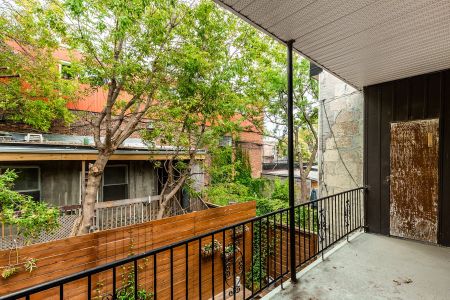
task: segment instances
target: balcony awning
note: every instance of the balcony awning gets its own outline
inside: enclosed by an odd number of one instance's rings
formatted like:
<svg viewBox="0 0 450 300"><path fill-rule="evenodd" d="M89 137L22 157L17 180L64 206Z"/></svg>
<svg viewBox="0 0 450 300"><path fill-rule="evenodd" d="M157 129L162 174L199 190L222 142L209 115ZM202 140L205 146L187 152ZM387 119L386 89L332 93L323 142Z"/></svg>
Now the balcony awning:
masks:
<svg viewBox="0 0 450 300"><path fill-rule="evenodd" d="M266 33L284 43L294 39L294 50L353 86L360 89L365 86L450 68L450 1L411 0L244 0L214 0L219 4Z"/></svg>

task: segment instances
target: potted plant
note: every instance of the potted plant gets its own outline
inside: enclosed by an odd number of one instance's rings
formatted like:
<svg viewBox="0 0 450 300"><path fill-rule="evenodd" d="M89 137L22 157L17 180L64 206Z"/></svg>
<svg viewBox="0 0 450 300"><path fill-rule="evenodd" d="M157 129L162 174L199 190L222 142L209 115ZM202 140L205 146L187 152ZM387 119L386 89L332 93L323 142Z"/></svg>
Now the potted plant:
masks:
<svg viewBox="0 0 450 300"><path fill-rule="evenodd" d="M215 240L210 243L203 245L203 247L201 249L201 254L203 258L208 258L213 256L215 254L213 253L219 252L222 250L222 246L220 242L216 240Z"/></svg>
<svg viewBox="0 0 450 300"><path fill-rule="evenodd" d="M241 238L244 234L244 233L249 231L249 227L246 225L242 226L240 226L236 227L235 232L235 237L237 238Z"/></svg>
<svg viewBox="0 0 450 300"><path fill-rule="evenodd" d="M224 256L226 260L232 259L236 252L241 250L238 248L240 247L233 245L235 244L230 244L224 248L223 255Z"/></svg>

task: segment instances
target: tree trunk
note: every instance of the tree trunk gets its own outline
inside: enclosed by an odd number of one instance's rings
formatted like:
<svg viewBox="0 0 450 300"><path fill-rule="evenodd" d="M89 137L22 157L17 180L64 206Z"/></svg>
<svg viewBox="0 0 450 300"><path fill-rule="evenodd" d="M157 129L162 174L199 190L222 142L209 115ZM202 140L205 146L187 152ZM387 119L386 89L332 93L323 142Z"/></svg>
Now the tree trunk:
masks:
<svg viewBox="0 0 450 300"><path fill-rule="evenodd" d="M308 198L307 187L307 182L306 173L305 175L303 171L301 175L301 183L300 181L301 188L300 195L301 193L300 202L302 203L306 202Z"/></svg>
<svg viewBox="0 0 450 300"><path fill-rule="evenodd" d="M83 199L82 204L82 212L78 227L76 231L77 235L89 233L90 228L91 228L94 215L94 206L97 200L97 196L100 186L103 172L106 165L111 155L112 154L106 153L102 153L100 152L98 157L94 164L90 166L87 178L87 185Z"/></svg>
<svg viewBox="0 0 450 300"><path fill-rule="evenodd" d="M171 191L167 193L163 193L160 195L161 199L160 201L161 201L159 212L158 211L157 219L159 219L163 218L166 208L169 202L183 186L186 179L186 175L183 175L179 180L177 184L175 185Z"/></svg>

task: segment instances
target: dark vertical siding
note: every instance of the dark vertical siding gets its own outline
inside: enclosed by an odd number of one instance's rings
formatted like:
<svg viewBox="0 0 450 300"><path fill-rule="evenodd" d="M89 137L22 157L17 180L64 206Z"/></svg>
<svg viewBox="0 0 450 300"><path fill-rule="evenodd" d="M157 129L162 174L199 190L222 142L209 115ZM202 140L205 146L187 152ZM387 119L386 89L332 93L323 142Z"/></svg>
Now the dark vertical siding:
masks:
<svg viewBox="0 0 450 300"><path fill-rule="evenodd" d="M367 110L367 117L365 121L367 124L367 140L365 144L368 150L365 160L368 171L366 184L369 186L369 190L367 194L367 210L366 220L370 231L380 233L380 179L380 133L379 123L380 112L380 105L378 89L374 87L368 87L365 92L365 96L372 101L365 101Z"/></svg>
<svg viewBox="0 0 450 300"><path fill-rule="evenodd" d="M441 83L442 81L441 96L441 108L443 112L441 120L441 124L442 128L441 133L441 165L440 176L441 180L440 207L439 240L443 245L450 246L450 71L446 71L442 76Z"/></svg>
<svg viewBox="0 0 450 300"><path fill-rule="evenodd" d="M390 168L390 148L382 146L390 143L390 124L393 120L392 107L394 102L392 97L393 93L393 83L389 83L381 87L380 92L381 111L380 120L380 179L380 199L389 199L390 195L390 186L389 182ZM390 208L389 201L380 201L380 233L385 234L389 234L389 212Z"/></svg>
<svg viewBox="0 0 450 300"><path fill-rule="evenodd" d="M369 189L367 195L367 213L366 220L369 231L384 234L389 234L389 218L390 196L389 184L390 170L390 122L437 118L442 115L441 124L441 146L440 157L441 161L440 180L440 222L439 239L440 243L450 246L450 132L449 123L444 120L450 120L450 71L443 71L380 84L364 88L365 102L365 127L366 131L365 138L365 169L365 181Z"/></svg>

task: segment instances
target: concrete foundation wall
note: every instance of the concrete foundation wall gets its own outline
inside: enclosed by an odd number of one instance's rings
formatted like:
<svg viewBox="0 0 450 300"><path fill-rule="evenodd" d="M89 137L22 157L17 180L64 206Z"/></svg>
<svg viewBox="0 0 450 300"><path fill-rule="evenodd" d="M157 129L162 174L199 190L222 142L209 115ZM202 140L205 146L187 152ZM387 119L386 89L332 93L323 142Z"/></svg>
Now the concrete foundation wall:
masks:
<svg viewBox="0 0 450 300"><path fill-rule="evenodd" d="M355 89L327 72L322 72L319 77L320 92L319 97L321 103L319 121L319 168L320 196L330 195L357 187L363 186L363 115L363 93Z"/></svg>

